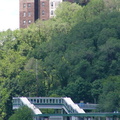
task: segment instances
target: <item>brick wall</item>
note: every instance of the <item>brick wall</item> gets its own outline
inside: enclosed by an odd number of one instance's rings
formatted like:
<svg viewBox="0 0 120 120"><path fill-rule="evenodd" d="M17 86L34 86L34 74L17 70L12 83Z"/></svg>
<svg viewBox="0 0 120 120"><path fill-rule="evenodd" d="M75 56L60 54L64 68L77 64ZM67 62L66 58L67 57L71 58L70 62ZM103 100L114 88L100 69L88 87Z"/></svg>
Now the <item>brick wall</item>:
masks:
<svg viewBox="0 0 120 120"><path fill-rule="evenodd" d="M39 3L39 16L40 20L48 20L49 18L49 0L40 0Z"/></svg>
<svg viewBox="0 0 120 120"><path fill-rule="evenodd" d="M20 13L20 22L19 25L20 23L20 28L24 28L28 27L31 23L34 23L34 0L20 0L20 11L19 9Z"/></svg>

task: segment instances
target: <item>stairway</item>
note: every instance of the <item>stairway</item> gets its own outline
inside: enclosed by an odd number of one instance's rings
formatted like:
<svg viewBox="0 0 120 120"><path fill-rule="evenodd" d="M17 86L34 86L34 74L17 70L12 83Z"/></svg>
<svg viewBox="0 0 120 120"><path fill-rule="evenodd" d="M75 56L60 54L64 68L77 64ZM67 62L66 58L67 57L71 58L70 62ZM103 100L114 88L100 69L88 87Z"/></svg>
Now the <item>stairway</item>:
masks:
<svg viewBox="0 0 120 120"><path fill-rule="evenodd" d="M23 104L24 105L25 105L31 109L34 113L34 114L38 115L36 114L42 114L42 113L39 109L29 102L29 100L25 97L20 97L20 99Z"/></svg>

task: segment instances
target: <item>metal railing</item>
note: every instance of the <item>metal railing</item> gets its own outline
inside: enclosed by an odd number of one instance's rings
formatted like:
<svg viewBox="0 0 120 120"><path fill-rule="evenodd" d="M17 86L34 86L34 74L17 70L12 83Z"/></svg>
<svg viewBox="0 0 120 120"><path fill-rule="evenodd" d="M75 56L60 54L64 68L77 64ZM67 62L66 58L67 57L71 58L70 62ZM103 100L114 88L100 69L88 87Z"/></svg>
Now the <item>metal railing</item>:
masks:
<svg viewBox="0 0 120 120"><path fill-rule="evenodd" d="M77 105L75 104L74 104L70 98L56 97L27 97L27 98L30 102L30 103L35 105L38 106L43 105L44 106L49 105L53 106L53 108L58 105L61 105L61 109L62 108L68 113L79 113L78 110L77 109L79 109L81 109L79 107L76 109L75 107L73 107ZM14 97L13 100L13 109L16 109L23 105L24 104L20 101L20 97ZM73 104L70 104L71 103Z"/></svg>
<svg viewBox="0 0 120 120"><path fill-rule="evenodd" d="M94 104L86 103L88 104L83 103L79 103L78 106L83 109L85 110L86 109L90 110L95 109L97 109L98 105L99 104Z"/></svg>

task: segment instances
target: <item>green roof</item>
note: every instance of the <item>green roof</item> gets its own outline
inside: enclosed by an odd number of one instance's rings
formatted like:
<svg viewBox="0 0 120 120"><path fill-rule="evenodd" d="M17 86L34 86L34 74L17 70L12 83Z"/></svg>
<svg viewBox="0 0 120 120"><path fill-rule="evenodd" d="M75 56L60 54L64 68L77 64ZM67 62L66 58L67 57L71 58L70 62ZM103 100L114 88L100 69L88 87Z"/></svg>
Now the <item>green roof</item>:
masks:
<svg viewBox="0 0 120 120"><path fill-rule="evenodd" d="M120 113L81 113L77 114L45 114L33 115L36 116L46 117L53 116L67 116L65 117L69 116L68 117L72 116L81 117L120 117Z"/></svg>

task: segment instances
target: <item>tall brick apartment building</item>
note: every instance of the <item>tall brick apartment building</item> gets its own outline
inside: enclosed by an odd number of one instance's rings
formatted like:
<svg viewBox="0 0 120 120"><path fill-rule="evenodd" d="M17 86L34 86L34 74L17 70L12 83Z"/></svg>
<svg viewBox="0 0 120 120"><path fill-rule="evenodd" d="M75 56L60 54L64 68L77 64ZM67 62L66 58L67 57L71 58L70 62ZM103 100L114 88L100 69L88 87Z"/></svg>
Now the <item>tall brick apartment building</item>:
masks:
<svg viewBox="0 0 120 120"><path fill-rule="evenodd" d="M20 28L24 28L28 27L31 23L34 23L37 19L46 20L47 20L55 15L54 10L55 12L55 10L62 1L65 1L74 2L74 0L19 0L20 7L19 12L20 16L20 20L18 21L20 21L19 25L20 23ZM85 1L90 1L88 0L82 0Z"/></svg>
<svg viewBox="0 0 120 120"><path fill-rule="evenodd" d="M19 1L20 5L20 11L19 9L20 15L20 28L25 28L30 25L30 24L35 22L37 19L46 20L47 20L55 15L54 12L57 7L62 1L63 0L19 0L20 2Z"/></svg>

